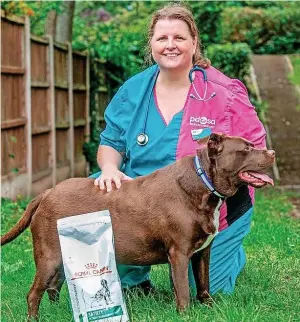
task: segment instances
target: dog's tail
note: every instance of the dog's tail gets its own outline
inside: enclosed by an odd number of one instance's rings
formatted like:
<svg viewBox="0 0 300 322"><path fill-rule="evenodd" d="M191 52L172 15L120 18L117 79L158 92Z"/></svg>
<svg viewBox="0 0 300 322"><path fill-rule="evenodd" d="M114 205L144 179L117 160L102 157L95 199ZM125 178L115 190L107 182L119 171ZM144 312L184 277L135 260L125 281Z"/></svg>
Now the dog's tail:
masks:
<svg viewBox="0 0 300 322"><path fill-rule="evenodd" d="M23 215L13 228L3 236L1 238L1 246L6 244L10 242L16 238L30 225L32 217L36 211L40 203L44 196L47 191L44 191L46 192L40 194L35 198L32 201L27 207Z"/></svg>

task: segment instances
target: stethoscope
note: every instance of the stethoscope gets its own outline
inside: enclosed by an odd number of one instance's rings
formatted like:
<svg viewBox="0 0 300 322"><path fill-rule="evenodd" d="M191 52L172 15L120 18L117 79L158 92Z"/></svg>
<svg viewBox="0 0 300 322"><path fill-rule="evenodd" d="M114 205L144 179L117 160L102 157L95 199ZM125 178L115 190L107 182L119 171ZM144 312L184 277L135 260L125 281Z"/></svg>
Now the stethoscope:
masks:
<svg viewBox="0 0 300 322"><path fill-rule="evenodd" d="M194 91L197 96L190 94L190 97L199 101L204 101L202 102L208 101L217 95L214 91L210 96L210 97L206 98L207 94L208 80L206 71L202 68L196 65L190 70L189 75L189 79L193 87ZM148 143L149 139L148 135L145 133L146 125L146 124L148 117L149 110L151 98L156 80L158 75L157 71L156 75L153 80L152 84L152 88L148 99L148 103L144 121L143 130L137 137L137 144L140 146L144 146ZM200 96L195 87L194 83L193 74L196 70L202 72L203 76L204 84L205 84L204 93L203 97Z"/></svg>

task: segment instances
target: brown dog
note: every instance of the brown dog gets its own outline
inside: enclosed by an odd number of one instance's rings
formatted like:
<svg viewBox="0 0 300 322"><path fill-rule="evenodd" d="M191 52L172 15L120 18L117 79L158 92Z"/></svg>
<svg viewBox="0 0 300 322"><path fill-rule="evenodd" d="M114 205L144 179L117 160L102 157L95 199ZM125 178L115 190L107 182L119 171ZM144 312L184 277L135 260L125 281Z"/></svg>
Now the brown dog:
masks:
<svg viewBox="0 0 300 322"><path fill-rule="evenodd" d="M214 222L214 211L221 199L206 187L197 174L194 162L197 157L210 180L218 193L226 197L234 195L238 188L245 183L257 187L262 187L268 183L273 184L272 180L262 173L273 164L275 151L254 149L251 143L241 138L212 134L204 148L197 151L196 157L190 156L183 158L171 165L146 176L138 178L132 181L124 182L119 190L115 189L109 193L100 190L93 183L93 179L77 178L66 180L36 197L29 205L23 216L13 229L1 238L1 245L6 244L18 236L30 225L33 237L34 257L36 265L36 277L27 298L28 304L28 316L37 318L40 301L46 289L51 300L57 300L64 278L59 240L57 230L57 220L64 217L109 209L111 216L115 240L116 258L118 263L134 265L148 265L170 262L177 306L180 310L189 305L188 264L191 257L197 285L197 297L201 302L208 298L209 282L208 272L210 248L209 246L192 256L216 230Z"/></svg>

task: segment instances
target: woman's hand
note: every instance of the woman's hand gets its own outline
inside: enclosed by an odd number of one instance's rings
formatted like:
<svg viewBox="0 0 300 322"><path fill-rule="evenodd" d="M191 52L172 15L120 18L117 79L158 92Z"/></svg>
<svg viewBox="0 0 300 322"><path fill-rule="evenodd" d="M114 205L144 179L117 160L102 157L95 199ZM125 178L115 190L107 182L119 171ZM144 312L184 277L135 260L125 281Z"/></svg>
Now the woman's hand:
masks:
<svg viewBox="0 0 300 322"><path fill-rule="evenodd" d="M106 189L109 193L112 189L112 183L113 181L115 185L118 190L121 186L121 181L126 181L133 180L132 178L126 175L113 165L108 165L104 167L103 166L101 175L94 181L94 185L99 185L100 190L104 190Z"/></svg>

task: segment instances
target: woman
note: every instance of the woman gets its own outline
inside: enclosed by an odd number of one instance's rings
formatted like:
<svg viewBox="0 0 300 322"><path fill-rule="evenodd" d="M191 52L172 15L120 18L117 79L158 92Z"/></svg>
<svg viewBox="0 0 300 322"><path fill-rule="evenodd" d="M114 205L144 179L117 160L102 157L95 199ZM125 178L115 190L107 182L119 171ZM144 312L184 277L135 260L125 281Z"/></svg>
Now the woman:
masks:
<svg viewBox="0 0 300 322"><path fill-rule="evenodd" d="M122 181L145 175L165 166L186 155L195 153L197 146L197 139L204 137L212 132L220 132L230 135L241 136L254 143L256 147L265 147L265 131L254 109L249 100L245 86L240 81L229 78L211 66L209 61L201 55L197 27L190 11L184 7L177 5L168 5L153 14L149 30L149 55L157 64L127 80L111 101L105 112L106 128L101 134L101 141L98 152L97 159L102 172L94 182L103 190L111 191L113 182L119 189ZM242 245L243 239L249 231L254 199L253 188L244 187L239 190L236 195L226 201L221 208L219 232L212 243L210 265L210 293L213 294L220 290L229 293L233 291L236 279L245 264L245 255ZM123 287L140 287L147 293L152 287L149 277L150 267L119 266L119 272ZM201 71L196 65L206 69Z"/></svg>

